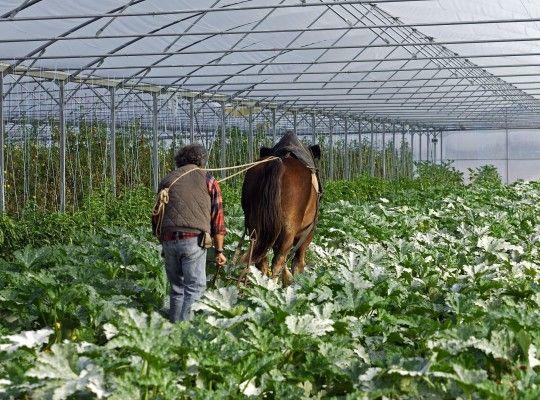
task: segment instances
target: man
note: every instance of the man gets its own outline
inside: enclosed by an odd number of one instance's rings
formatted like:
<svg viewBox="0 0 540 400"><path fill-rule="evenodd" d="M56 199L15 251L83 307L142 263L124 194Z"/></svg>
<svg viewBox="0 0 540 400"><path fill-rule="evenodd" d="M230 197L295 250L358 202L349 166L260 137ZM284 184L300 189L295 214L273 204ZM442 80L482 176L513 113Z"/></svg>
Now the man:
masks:
<svg viewBox="0 0 540 400"><path fill-rule="evenodd" d="M169 173L160 183L158 192L165 188L169 188L169 200L165 207L161 227L162 254L165 260L166 272L171 286L170 295L170 318L172 322L191 319L191 307L203 294L206 287L206 249L201 246L201 235L210 234L215 248L215 261L218 267L223 266L227 260L223 252L224 238L226 232L221 192L219 184L212 175L196 168L204 168L208 156L204 147L198 144L193 144L181 148L175 157L177 169ZM154 232L156 228L156 220L152 219Z"/></svg>

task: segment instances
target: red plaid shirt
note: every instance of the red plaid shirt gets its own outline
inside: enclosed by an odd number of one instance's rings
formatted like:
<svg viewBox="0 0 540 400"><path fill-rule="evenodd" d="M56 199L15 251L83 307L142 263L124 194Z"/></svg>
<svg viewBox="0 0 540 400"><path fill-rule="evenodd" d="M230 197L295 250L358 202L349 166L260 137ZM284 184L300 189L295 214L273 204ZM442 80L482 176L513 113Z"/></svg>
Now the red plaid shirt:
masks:
<svg viewBox="0 0 540 400"><path fill-rule="evenodd" d="M206 180L208 189L211 199L211 235L214 236L218 234L222 235L226 235L225 221L223 203L221 190L218 182L212 175L208 174Z"/></svg>

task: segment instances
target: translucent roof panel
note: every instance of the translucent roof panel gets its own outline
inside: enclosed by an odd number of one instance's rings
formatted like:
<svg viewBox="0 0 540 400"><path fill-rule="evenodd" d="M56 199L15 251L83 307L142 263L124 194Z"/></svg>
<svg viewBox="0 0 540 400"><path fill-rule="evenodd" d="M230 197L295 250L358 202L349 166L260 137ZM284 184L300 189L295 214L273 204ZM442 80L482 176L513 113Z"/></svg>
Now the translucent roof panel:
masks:
<svg viewBox="0 0 540 400"><path fill-rule="evenodd" d="M96 0L89 2L67 2L63 0L5 0L0 3L0 61L4 64L5 74L28 75L38 78L64 79L95 85L113 85L140 90L152 89L190 95L201 93L298 109L402 122L444 129L472 129L539 126L540 78L540 4L534 0L446 0L442 1L336 0L201 0L196 2L185 0Z"/></svg>

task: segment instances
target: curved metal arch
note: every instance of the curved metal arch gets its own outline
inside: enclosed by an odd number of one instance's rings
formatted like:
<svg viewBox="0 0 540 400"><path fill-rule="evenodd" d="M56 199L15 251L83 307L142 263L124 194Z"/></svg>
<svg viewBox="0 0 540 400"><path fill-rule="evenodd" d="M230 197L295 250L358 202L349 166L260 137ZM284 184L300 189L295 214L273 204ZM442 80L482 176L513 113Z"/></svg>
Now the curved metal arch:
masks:
<svg viewBox="0 0 540 400"><path fill-rule="evenodd" d="M143 68L138 72L120 81L119 85L121 86L134 77L142 73L147 74L151 71L152 67L168 59L171 55L167 55ZM197 21L190 25L184 32L192 28L196 22L200 21L207 13L205 12L191 15L189 17L185 17L177 21L158 28L152 31L153 33L171 26L175 24L198 16ZM123 102L133 91L136 86L142 82L143 76L133 85L131 85L130 91L120 100L119 104ZM180 50L184 50L204 41L209 38L202 38L188 45ZM224 6L225 7L236 5L242 3L252 1L250 0L244 0L239 2ZM142 35L137 38L129 42L133 43L146 37ZM174 39L167 47L168 49L176 43L178 39ZM212 6L217 5L221 0L216 0ZM112 54L120 50L116 50L109 53ZM179 38L183 33L178 33ZM102 57L104 61L107 57ZM213 35L209 37L216 36Z"/></svg>
<svg viewBox="0 0 540 400"><path fill-rule="evenodd" d="M7 69L4 73L5 73L11 70L14 71L16 67L20 65L26 58L35 56L38 52L41 56L50 46L58 42L54 39L48 41L37 48L33 50L24 57L19 59ZM76 26L77 27L72 28L57 37L65 37L73 33L104 17L95 17ZM115 13L121 10L125 9L125 5L112 10L106 13L108 14ZM130 0L130 6L144 2L145 0ZM35 58L30 64L27 68L30 68L35 65L39 58ZM17 79L15 83L16 84L20 82L20 80L24 78L25 74L23 72ZM38 2L43 0L36 0L32 5ZM9 91L5 94L5 95L9 94Z"/></svg>
<svg viewBox="0 0 540 400"><path fill-rule="evenodd" d="M59 37L65 37L103 18L108 14L116 13L119 11L123 10L127 3L122 6L112 9L114 10L109 11L100 17L95 17L81 23L57 36ZM25 58L32 57L38 53L46 51L46 49L56 43L58 42L56 38L39 46L35 49L26 54L24 58L20 59L12 65L13 69L18 66L23 62ZM143 2L147 0L129 0L130 6L138 4ZM34 61L32 65L36 62Z"/></svg>
<svg viewBox="0 0 540 400"><path fill-rule="evenodd" d="M5 18L12 18L17 14L22 11L44 0L27 0L23 2L23 4L7 12L2 15L0 15L0 18L4 19Z"/></svg>
<svg viewBox="0 0 540 400"><path fill-rule="evenodd" d="M174 54L170 54L166 55L152 64L152 68L167 60L173 56L178 55L178 53L204 41L212 37L218 36L217 34L213 34L201 40L196 41L180 49ZM209 65L214 66L218 66L221 64L215 62L220 60L227 55L225 51L221 55L208 62L207 64L203 65L194 66L195 69L189 72L188 76L199 70L205 66ZM238 25L224 30L226 32L231 32L236 29L241 28L256 21L250 21L250 22ZM142 69L142 70L126 79L134 79L137 75L146 71L149 72L149 69ZM249 35L248 33L242 33L243 36L237 43L239 42ZM186 77L182 77L173 82L172 84L178 83ZM247 69L251 68L259 64L246 64L250 66ZM263 21L267 17L263 17L263 19L257 22L258 24ZM177 94L178 90L176 90L171 97ZM239 72L235 72L233 75L237 74ZM166 49L170 49L171 45ZM239 71L240 73L246 69ZM143 79L141 78L139 82Z"/></svg>
<svg viewBox="0 0 540 400"><path fill-rule="evenodd" d="M517 93L511 93L515 86L508 82L500 82L490 73L486 71L467 71L463 72L465 66L474 66L474 64L467 59L456 58L450 57L447 63L444 63L437 57L443 54L450 56L456 53L451 52L447 47L440 45L436 47L442 48L442 52L432 59L434 64L446 69L448 68L448 62L457 66L453 73L461 72L461 79L460 83L466 80L471 83L471 87L475 85L480 85L483 89L485 84L494 81L498 83L499 89L496 84L492 91L500 93L500 96L512 98L525 104L529 103L533 101L532 97L522 90L519 97ZM391 21L396 19L393 16L380 8L375 6L374 8L377 10L379 19L385 21ZM425 39L428 43L434 39L415 29L408 28L404 30L414 32L416 36ZM422 54L427 55L435 49L427 46L414 46L414 49ZM354 4L351 8L358 9ZM437 76L436 72L432 77ZM409 47L404 48L409 51Z"/></svg>
<svg viewBox="0 0 540 400"><path fill-rule="evenodd" d="M164 61L173 56L172 55L168 55L157 60L128 77L121 81L121 84L123 84L136 76L140 74L148 74L154 66ZM187 28L183 31L185 32L192 28L194 24L202 19L208 13L204 12L205 13L200 13L189 16L177 21L178 22L182 22L186 20L190 19L194 17L198 17L196 22L192 24ZM198 40L182 49L183 50L197 44L202 42L209 38L204 38ZM179 33L177 38L176 38L167 46L167 50L174 45L182 34L183 33ZM213 3L212 7L218 4L221 0L217 0ZM144 77L143 75L136 84L140 83ZM157 30L165 29L165 27L162 27ZM142 39L144 37L140 37L138 40Z"/></svg>
<svg viewBox="0 0 540 400"><path fill-rule="evenodd" d="M141 34L141 35L112 50L106 55L100 57L83 67L79 69L69 76L73 78L78 74L89 69L96 64L99 64L106 60L108 55L116 54L119 51L136 42L145 38L146 34ZM204 17L208 12L199 12L172 22L161 26L149 32L151 34L156 33L179 23L195 17L199 17L198 21ZM121 80L119 84L120 86L124 84L129 80L141 73L148 74L153 66L171 57L172 57L172 54L163 57L163 58L154 62L143 68L136 74ZM244 0L222 6L223 8L235 6L239 4L246 3L253 0ZM202 42L208 38L197 40L197 41L185 47L184 49ZM132 92L134 87L140 83L144 77L143 75L134 86L133 85L128 95ZM176 37L168 47L172 47L178 39ZM218 4L221 0L216 0L212 6L212 7ZM89 75L93 74L95 72L95 68ZM179 38L183 33L178 33ZM190 29L194 24L187 28ZM85 82L83 81L81 85Z"/></svg>
<svg viewBox="0 0 540 400"><path fill-rule="evenodd" d="M180 52L211 38L217 35L211 35L203 39L198 40L180 49L172 54L168 54L164 56L160 59L155 62L152 66L154 66L167 60L173 56L178 55L180 50ZM126 81L133 78L142 73L146 74L150 72L151 67L140 70L138 73L132 75L124 80ZM226 52L223 53L211 60L208 64L211 64L221 59L226 56ZM250 35L246 33L233 45L233 48ZM201 69L202 67L200 65L185 75L188 76ZM265 18L275 10L275 8L272 8L265 17L258 21L256 26L262 22ZM179 83L182 79L186 79L186 77L182 77L171 84ZM235 27L228 29L235 29L239 27L245 26L247 24L242 24ZM217 5L221 0L217 0L213 5ZM141 82L144 76L138 80L137 84ZM221 6L224 8L231 6L231 5ZM186 29L188 30L191 29L192 25ZM207 14L206 13L200 17L202 18ZM179 91L177 89L173 95ZM285 0L281 0L282 4ZM249 68L253 67L253 63Z"/></svg>
<svg viewBox="0 0 540 400"><path fill-rule="evenodd" d="M73 78L80 73L84 71L90 70L92 66L101 63L106 60L109 55L115 54L129 46L145 38L146 36L142 35L125 42L118 46L114 49L110 51L105 55L96 58L87 64L73 72L70 76L70 78ZM156 33L164 29L168 28L186 20L194 17L194 14L177 21L170 22L166 24L152 30L148 33Z"/></svg>
<svg viewBox="0 0 540 400"><path fill-rule="evenodd" d="M217 83L208 87L207 90L215 90L216 88L221 89L227 81L237 74L244 72L260 64L257 62L245 67ZM199 67L193 70L184 77L172 82L171 85L179 84L183 79L184 83L196 72L203 68ZM266 14L255 26L259 25L263 22L275 11L277 7L286 0L283 0L279 3ZM262 60L266 63L289 51L286 50L282 50L279 55L272 55ZM243 40L249 36L249 34L245 34L230 48L234 48L240 44ZM225 52L220 55L220 56L213 59L210 63L221 60L229 54ZM257 85L255 84L234 94L237 96L247 90L251 90ZM324 9L315 20L316 21L322 17L327 11L331 7L327 6ZM291 41L287 47L296 41L303 33L300 33Z"/></svg>

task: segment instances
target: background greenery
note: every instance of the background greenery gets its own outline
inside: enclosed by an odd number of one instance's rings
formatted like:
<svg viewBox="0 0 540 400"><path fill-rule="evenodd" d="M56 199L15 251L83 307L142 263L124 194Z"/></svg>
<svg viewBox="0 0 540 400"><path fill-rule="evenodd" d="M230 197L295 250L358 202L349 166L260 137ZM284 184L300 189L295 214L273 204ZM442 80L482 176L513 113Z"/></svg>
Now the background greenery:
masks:
<svg viewBox="0 0 540 400"><path fill-rule="evenodd" d="M58 122L51 121L47 124L29 120L22 128L17 140L11 139L6 146L6 202L9 214L17 214L29 205L48 211L59 210L60 175ZM88 196L99 196L111 187L110 144L106 124L83 120L76 126L68 125L66 143L66 195L67 209L73 211L86 206ZM116 153L116 172L117 192L129 195L130 190L142 187L152 187L151 132L135 120L131 123L117 128ZM386 143L386 149L374 149L372 154L365 134L363 143L351 142L348 148L350 177L355 178L363 174L371 174L370 157L373 157L374 176L394 178L412 176L412 165L409 147L397 142L393 153L391 140ZM246 132L237 127L227 129L226 166L238 165L249 162L249 145ZM330 179L330 156L334 161L334 179L343 179L345 175L345 150L343 142L336 139L332 152L321 136L319 141L322 145L321 176ZM179 135L173 139L159 140L159 175L162 176L172 168L174 151L187 142L187 138ZM220 133L218 129L214 137L206 137L201 140L210 151L209 167L219 167L222 153L219 143ZM261 145L271 145L267 127L260 125L255 131L253 147L255 158ZM238 177L230 181L231 186L240 186L243 177ZM44 127L50 129L50 138L42 132Z"/></svg>

